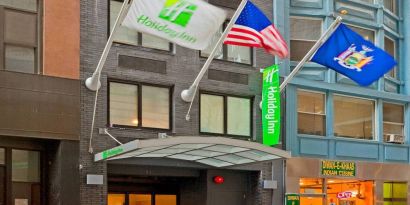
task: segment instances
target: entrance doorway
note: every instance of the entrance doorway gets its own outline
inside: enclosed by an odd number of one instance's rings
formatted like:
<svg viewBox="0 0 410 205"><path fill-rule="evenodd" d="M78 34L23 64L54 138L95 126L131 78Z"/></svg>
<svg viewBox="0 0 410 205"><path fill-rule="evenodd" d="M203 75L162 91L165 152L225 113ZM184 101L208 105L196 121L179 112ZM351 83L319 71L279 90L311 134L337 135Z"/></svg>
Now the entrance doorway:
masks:
<svg viewBox="0 0 410 205"><path fill-rule="evenodd" d="M148 194L126 193L109 193L108 196L108 205L177 205L177 195L173 194L162 194L152 193Z"/></svg>
<svg viewBox="0 0 410 205"><path fill-rule="evenodd" d="M169 177L165 177L143 176L139 177L135 176L109 176L108 181L109 182L108 191L107 205L179 205L179 183L182 178Z"/></svg>

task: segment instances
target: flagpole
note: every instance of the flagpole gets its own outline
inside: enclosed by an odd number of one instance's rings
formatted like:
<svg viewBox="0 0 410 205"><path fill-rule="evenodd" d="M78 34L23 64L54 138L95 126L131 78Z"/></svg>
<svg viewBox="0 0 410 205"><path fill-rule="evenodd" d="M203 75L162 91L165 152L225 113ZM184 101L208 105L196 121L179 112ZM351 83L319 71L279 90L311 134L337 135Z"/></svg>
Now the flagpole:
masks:
<svg viewBox="0 0 410 205"><path fill-rule="evenodd" d="M85 86L90 90L92 91L96 91L92 118L89 143L89 153L93 153L93 148L92 144L93 134L95 122L96 109L97 105L99 89L101 86L100 78L101 74L101 71L104 65L113 42L114 35L118 29L123 19L126 10L127 10L128 3L133 0L124 0L122 6L114 24L111 32L104 49L99 61L96 69L91 77L87 78L85 82Z"/></svg>
<svg viewBox="0 0 410 205"><path fill-rule="evenodd" d="M339 16L336 19L325 32L317 41L314 45L303 58L292 71L284 80L280 86L280 92L282 92L287 85L304 65L307 61L310 61L313 55L319 48L329 37L337 28L341 23L343 17Z"/></svg>
<svg viewBox="0 0 410 205"><path fill-rule="evenodd" d="M248 0L242 0L236 11L232 17L224 32L218 41L215 45L207 60L200 71L195 80L189 88L190 89L186 89L181 92L181 98L186 102L192 102L195 96L196 91L198 87L199 83L208 69L211 63L215 56L219 46L223 43L229 32L234 25L240 14L246 5L247 1ZM188 110L187 116L189 115L189 111ZM190 108L193 105L191 104Z"/></svg>
<svg viewBox="0 0 410 205"><path fill-rule="evenodd" d="M100 76L101 71L106 61L109 52L113 42L114 36L114 35L118 29L123 19L126 10L128 5L131 0L124 0L124 1L117 17L112 30L106 44L102 54L98 63L97 67L92 76L86 79L85 84L88 89L92 91L96 91L101 87Z"/></svg>

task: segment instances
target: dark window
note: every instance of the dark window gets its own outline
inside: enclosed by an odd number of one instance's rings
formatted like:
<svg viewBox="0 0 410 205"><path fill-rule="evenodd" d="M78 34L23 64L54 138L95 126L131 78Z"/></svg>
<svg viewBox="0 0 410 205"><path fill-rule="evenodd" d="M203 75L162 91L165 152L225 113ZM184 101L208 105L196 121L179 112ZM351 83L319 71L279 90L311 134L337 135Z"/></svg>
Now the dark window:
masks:
<svg viewBox="0 0 410 205"><path fill-rule="evenodd" d="M172 44L168 41L161 38L157 37L147 34L143 34L123 26L120 26L117 31L114 37L114 42L120 43L140 46L152 48L161 50L172 51ZM110 0L110 32L112 29L114 24L123 3L123 0Z"/></svg>
<svg viewBox="0 0 410 205"><path fill-rule="evenodd" d="M38 4L37 0L17 1L6 0L0 2L0 16L4 17L0 19L0 25L4 25L0 28L0 32L4 35L0 35L0 49L4 50L0 54L4 55L0 57L0 69L19 72L30 73L40 73L39 66L39 47L38 38L40 31L38 22L40 18L38 14Z"/></svg>
<svg viewBox="0 0 410 205"><path fill-rule="evenodd" d="M251 137L252 102L252 98L248 98L238 97L222 95L217 95L202 93L200 96L200 132L204 133L221 134Z"/></svg>
<svg viewBox="0 0 410 205"><path fill-rule="evenodd" d="M170 129L171 97L171 88L139 84L133 84L111 81L109 84L109 122L110 126L144 127L145 128Z"/></svg>
<svg viewBox="0 0 410 205"><path fill-rule="evenodd" d="M253 56L252 53L253 53L253 49L248 47L241 46L227 45L223 44L218 47L216 52L215 59L218 59L228 61L245 64L251 65ZM207 57L211 54L212 50L219 39L222 36L223 32L227 25L227 23L225 23L218 31L213 37L211 42L208 47L200 52L201 57Z"/></svg>

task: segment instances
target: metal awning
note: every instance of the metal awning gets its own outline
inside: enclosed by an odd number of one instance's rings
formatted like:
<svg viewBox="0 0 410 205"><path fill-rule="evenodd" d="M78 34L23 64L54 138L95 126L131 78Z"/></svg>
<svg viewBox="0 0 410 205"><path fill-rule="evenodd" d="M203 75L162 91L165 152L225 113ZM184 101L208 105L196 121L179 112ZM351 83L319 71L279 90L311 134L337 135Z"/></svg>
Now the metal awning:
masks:
<svg viewBox="0 0 410 205"><path fill-rule="evenodd" d="M173 137L162 139L158 139L136 140L113 148L102 152L95 155L95 162L106 160L113 160L131 158L166 158L184 160L200 163L216 167L225 167L272 160L291 157L290 153L283 150L262 145L258 143L222 137L190 137Z"/></svg>

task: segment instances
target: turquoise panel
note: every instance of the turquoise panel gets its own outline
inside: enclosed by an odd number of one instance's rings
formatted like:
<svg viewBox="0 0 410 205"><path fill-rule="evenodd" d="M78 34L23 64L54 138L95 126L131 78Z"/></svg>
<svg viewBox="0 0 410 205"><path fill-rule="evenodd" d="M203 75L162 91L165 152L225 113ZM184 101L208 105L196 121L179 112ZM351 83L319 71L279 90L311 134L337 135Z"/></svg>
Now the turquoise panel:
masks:
<svg viewBox="0 0 410 205"><path fill-rule="evenodd" d="M386 145L385 148L385 152L384 152L386 161L387 160L398 161L408 161L409 153L408 147L398 146L393 146L395 145L389 146L391 145Z"/></svg>
<svg viewBox="0 0 410 205"><path fill-rule="evenodd" d="M338 157L350 157L354 158L373 159L378 159L378 144L369 144L365 142L347 141L336 141L335 149L335 156Z"/></svg>
<svg viewBox="0 0 410 205"><path fill-rule="evenodd" d="M312 155L316 155L327 156L328 154L328 144L327 140L315 138L300 137L299 139L300 143L300 152L301 154Z"/></svg>

